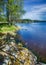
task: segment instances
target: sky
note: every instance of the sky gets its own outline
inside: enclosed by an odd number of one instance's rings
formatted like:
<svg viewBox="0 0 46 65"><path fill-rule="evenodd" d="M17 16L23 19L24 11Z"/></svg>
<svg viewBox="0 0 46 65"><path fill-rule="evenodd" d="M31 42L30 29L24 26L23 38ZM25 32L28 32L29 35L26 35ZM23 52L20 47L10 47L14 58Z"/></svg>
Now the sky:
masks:
<svg viewBox="0 0 46 65"><path fill-rule="evenodd" d="M23 15L23 19L27 19L38 20L46 20L46 0L24 0L24 10L27 12Z"/></svg>

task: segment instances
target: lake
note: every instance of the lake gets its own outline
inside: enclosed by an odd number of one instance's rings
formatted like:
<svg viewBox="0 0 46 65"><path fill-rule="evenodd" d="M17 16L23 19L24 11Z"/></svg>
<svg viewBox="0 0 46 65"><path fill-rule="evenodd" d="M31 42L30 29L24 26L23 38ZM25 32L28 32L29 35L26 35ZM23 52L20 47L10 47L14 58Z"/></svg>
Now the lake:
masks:
<svg viewBox="0 0 46 65"><path fill-rule="evenodd" d="M40 61L45 61L46 63L46 22L40 22L38 23L30 23L24 24L26 23L22 23L18 24L20 23L16 24L16 25L21 27L21 30L18 31L18 33L26 43L25 44L28 48L32 50L37 56L38 54L38 56L40 59Z"/></svg>

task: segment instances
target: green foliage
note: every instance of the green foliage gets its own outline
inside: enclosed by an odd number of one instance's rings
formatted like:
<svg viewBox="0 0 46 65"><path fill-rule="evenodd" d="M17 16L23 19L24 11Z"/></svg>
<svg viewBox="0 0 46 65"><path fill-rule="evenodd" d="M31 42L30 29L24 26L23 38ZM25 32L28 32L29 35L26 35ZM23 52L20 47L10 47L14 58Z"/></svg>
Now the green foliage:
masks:
<svg viewBox="0 0 46 65"><path fill-rule="evenodd" d="M5 6L4 2L6 2L4 0L0 0L0 20L1 22L6 20L4 13L4 4Z"/></svg>
<svg viewBox="0 0 46 65"><path fill-rule="evenodd" d="M4 1L6 0L0 0L0 18L1 16L0 20L2 17L2 14L6 15L4 16L3 17L3 18L7 17L7 21L9 22L10 20L10 22L16 19L20 19L21 17L25 12L23 8L23 6L24 0L10 0ZM5 14L5 12L6 12L6 13ZM4 19L2 19L2 20L3 20Z"/></svg>
<svg viewBox="0 0 46 65"><path fill-rule="evenodd" d="M4 26L0 26L0 32L2 33L6 33L10 32L11 33L17 30L18 28L12 25L8 26L9 25L2 25Z"/></svg>

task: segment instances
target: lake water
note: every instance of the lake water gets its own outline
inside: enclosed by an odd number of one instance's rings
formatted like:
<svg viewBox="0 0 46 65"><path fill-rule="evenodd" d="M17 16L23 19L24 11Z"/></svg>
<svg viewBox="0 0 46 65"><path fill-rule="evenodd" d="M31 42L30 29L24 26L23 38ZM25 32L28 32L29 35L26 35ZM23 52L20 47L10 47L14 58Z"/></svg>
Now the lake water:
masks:
<svg viewBox="0 0 46 65"><path fill-rule="evenodd" d="M33 52L37 52L35 53L37 54L41 57L40 58L46 61L46 22L38 22L40 23L36 23L24 24L25 23L21 24L15 24L21 27L21 30L18 31L18 34L20 34L22 38L26 43L25 45L30 49L32 49Z"/></svg>

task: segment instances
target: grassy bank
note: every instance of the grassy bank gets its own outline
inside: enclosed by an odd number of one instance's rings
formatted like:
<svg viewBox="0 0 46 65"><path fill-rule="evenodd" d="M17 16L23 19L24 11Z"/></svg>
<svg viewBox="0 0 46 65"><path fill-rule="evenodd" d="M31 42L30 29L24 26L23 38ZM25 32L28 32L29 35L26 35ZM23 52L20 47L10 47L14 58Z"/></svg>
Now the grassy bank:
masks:
<svg viewBox="0 0 46 65"><path fill-rule="evenodd" d="M8 26L10 25L2 25L4 26L0 26L0 33L4 33L4 34L8 33L12 33L17 31L18 29L19 31L19 27L12 25Z"/></svg>

